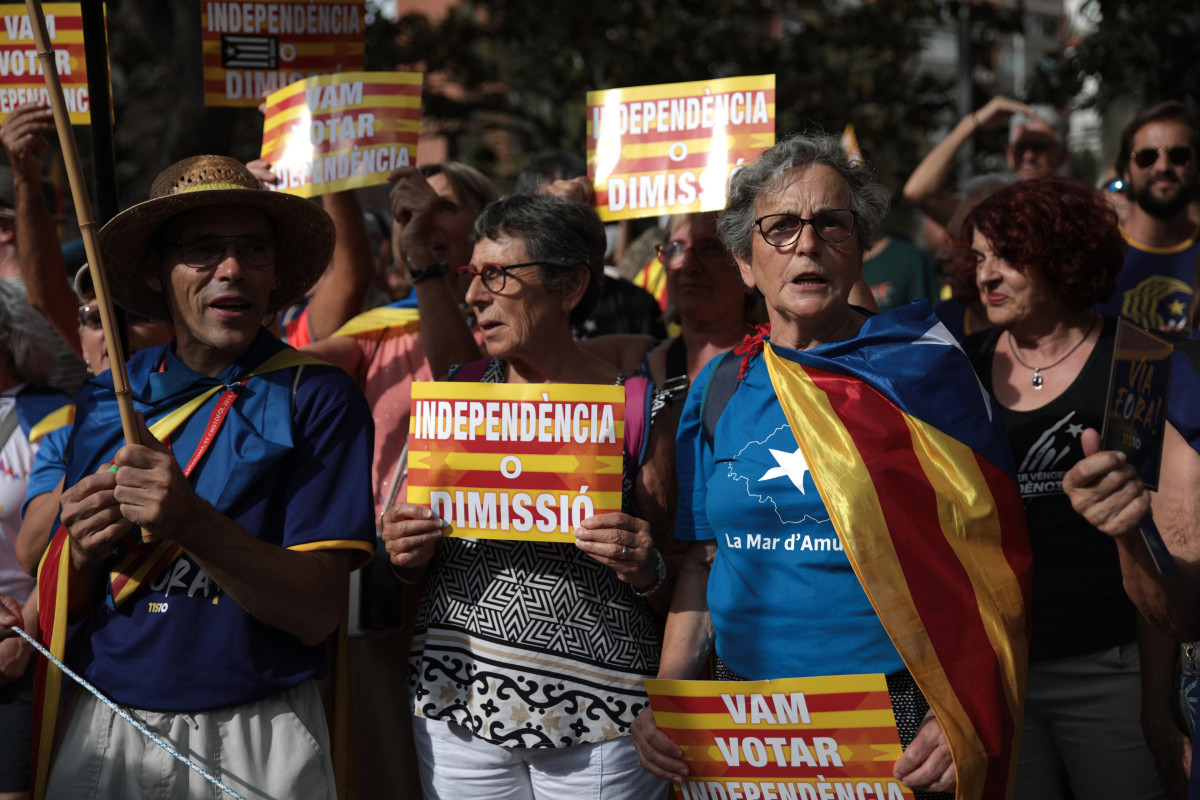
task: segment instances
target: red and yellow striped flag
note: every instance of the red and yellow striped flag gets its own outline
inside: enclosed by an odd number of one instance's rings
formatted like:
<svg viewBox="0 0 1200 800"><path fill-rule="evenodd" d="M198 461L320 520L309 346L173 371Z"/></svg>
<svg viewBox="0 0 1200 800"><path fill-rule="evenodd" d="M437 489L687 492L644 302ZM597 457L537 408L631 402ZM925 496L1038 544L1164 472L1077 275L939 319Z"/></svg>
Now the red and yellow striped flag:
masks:
<svg viewBox="0 0 1200 800"><path fill-rule="evenodd" d="M897 650L936 714L948 740L958 776L958 799L1001 800L1010 796L1020 737L1028 650L1031 558L1019 491L1011 472L1006 439L965 357L937 319L894 313L870 319L857 338L830 348L802 351L767 346L764 355L778 396L852 566Z"/></svg>

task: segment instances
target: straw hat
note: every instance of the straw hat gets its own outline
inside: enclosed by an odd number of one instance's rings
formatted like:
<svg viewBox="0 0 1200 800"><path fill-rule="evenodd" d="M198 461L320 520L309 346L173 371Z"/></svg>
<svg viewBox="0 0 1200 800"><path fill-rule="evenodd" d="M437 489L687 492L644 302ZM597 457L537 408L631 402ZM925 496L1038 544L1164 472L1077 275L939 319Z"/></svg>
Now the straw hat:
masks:
<svg viewBox="0 0 1200 800"><path fill-rule="evenodd" d="M273 219L277 240L277 288L272 291L269 310L274 311L300 299L325 270L333 250L335 234L332 220L319 205L293 195L265 190L243 163L229 157L208 155L181 160L160 173L152 185L149 200L133 206L110 220L98 233L98 242L113 301L133 312L152 319L170 319L164 294L151 290L144 278L158 268L150 243L157 230L172 217L189 210L209 206L247 206L263 210Z"/></svg>

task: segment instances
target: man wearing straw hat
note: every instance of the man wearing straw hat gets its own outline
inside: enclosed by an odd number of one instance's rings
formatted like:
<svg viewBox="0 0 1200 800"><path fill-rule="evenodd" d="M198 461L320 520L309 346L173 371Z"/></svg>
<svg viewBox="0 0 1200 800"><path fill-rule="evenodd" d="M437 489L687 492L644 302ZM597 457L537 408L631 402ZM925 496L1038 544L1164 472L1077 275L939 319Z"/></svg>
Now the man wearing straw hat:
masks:
<svg viewBox="0 0 1200 800"><path fill-rule="evenodd" d="M325 670L324 642L341 620L350 570L369 559L374 539L370 477L372 426L369 408L347 375L282 345L262 327L263 318L300 297L324 270L334 241L331 221L317 205L263 188L241 163L224 157L203 156L181 161L159 174L146 201L113 218L99 233L99 245L114 300L136 314L174 322L175 340L141 351L129 362L129 387L143 420L139 444L123 446L110 372L100 376L81 392L58 529L40 568L39 589L41 634L66 653L66 663L194 763L172 758L94 697L74 686L54 739L43 728L36 743L37 788L56 798L213 797L213 786L249 798L329 798L335 794L325 719L315 681ZM54 716L57 670L50 668L45 681L45 721Z"/></svg>

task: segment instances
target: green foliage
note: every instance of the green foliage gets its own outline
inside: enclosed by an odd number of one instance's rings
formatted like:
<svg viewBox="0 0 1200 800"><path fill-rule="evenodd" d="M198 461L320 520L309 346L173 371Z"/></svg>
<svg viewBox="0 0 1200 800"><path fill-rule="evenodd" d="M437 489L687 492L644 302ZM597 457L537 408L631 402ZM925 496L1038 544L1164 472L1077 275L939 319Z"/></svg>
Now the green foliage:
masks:
<svg viewBox="0 0 1200 800"><path fill-rule="evenodd" d="M378 21L372 29L369 68L404 68L427 72L422 116L450 139L452 155L506 180L494 143L497 132L504 132L518 168L523 154L554 146L585 153L587 91L644 85L772 73L776 74L778 133L820 126L834 134L853 122L862 149L889 187L896 190L925 150L922 132L934 127L937 114L949 104L945 86L915 70L922 42L918 24L938 12L934 0L881 0L859 4L832 4L815 0L758 0L736 4L723 0L660 0L656 2L547 3L535 7L515 0L465 0L437 23L413 13L394 23Z"/></svg>
<svg viewBox="0 0 1200 800"><path fill-rule="evenodd" d="M1152 3L1135 0L1088 0L1083 9L1086 15L1100 18L1098 28L1085 38L1051 78L1057 81L1065 92L1079 91L1082 76L1093 75L1099 77L1099 91L1089 104L1102 110L1119 97L1133 98L1139 107L1147 107L1169 99L1182 100L1195 104L1200 100L1200 8L1194 0L1156 0Z"/></svg>

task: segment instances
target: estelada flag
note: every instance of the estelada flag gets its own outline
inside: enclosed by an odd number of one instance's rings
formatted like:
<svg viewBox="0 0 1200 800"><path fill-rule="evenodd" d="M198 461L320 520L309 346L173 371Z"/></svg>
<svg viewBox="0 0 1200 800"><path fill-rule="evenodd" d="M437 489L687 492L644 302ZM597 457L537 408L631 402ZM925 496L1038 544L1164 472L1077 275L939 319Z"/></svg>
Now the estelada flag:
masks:
<svg viewBox="0 0 1200 800"><path fill-rule="evenodd" d="M1021 500L999 414L955 339L922 301L867 320L857 337L802 351L768 345L764 353L774 387L853 568L890 637L943 728L954 758L960 800L1003 800L1010 797L1020 737L1028 651L1031 559Z"/></svg>

